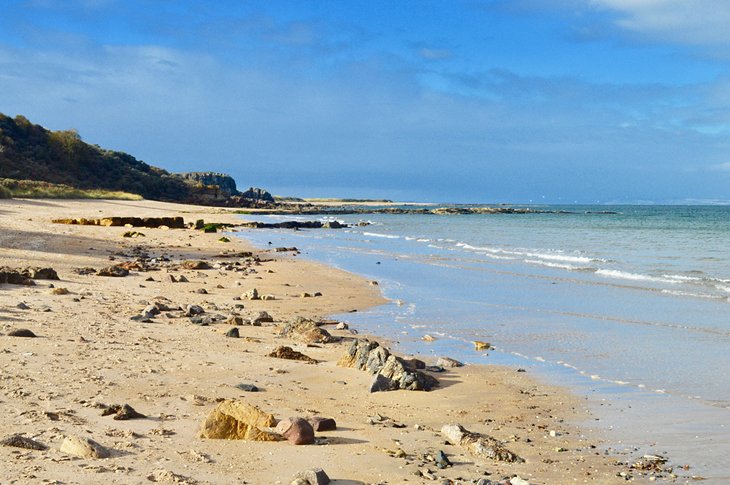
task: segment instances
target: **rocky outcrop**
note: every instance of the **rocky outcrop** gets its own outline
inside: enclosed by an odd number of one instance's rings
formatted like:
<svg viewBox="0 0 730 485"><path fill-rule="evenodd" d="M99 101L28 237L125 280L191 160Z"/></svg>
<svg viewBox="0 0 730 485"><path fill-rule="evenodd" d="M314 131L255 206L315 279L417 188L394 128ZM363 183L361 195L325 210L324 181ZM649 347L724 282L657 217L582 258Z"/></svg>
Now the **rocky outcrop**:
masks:
<svg viewBox="0 0 730 485"><path fill-rule="evenodd" d="M30 267L22 269L15 269L7 267L0 267L0 283L23 285L32 286L35 284L32 280L38 279L55 280L60 280L55 270L51 268L44 268Z"/></svg>
<svg viewBox="0 0 730 485"><path fill-rule="evenodd" d="M185 182L197 188L208 188L212 191L211 194L213 198L226 198L232 196L239 195L235 180L229 175L221 173L211 172L189 172L187 173L179 173L174 175L180 178Z"/></svg>
<svg viewBox="0 0 730 485"><path fill-rule="evenodd" d="M134 217L107 217L98 219L74 218L53 219L52 222L59 224L82 225L89 225L122 227L123 226L155 228L163 227L181 229L186 227L183 217L148 217L144 218Z"/></svg>
<svg viewBox="0 0 730 485"><path fill-rule="evenodd" d="M319 327L315 321L301 317L297 317L297 319L284 325L280 332L280 337L287 337L297 341L309 344L318 343L329 343L336 340L329 332Z"/></svg>
<svg viewBox="0 0 730 485"><path fill-rule="evenodd" d="M427 374L409 367L405 360L392 354L389 350L377 343L364 339L357 339L352 342L347 352L337 364L344 367L352 367L366 371L376 376L377 385L375 390L393 390L397 389L412 390L430 390L438 385L438 380Z"/></svg>
<svg viewBox="0 0 730 485"><path fill-rule="evenodd" d="M237 439L253 441L280 441L279 436L264 429L272 427L277 423L274 416L261 410L257 407L240 400L227 400L222 402L210 412L203 424L200 437L211 439Z"/></svg>
<svg viewBox="0 0 730 485"><path fill-rule="evenodd" d="M275 202L274 197L269 192L265 190L260 188L250 187L249 189L239 194L242 198L255 200L269 202Z"/></svg>
<svg viewBox="0 0 730 485"><path fill-rule="evenodd" d="M283 221L285 222L275 223L251 222L241 224L240 227L260 229L318 229L322 228L327 229L337 229L349 227L347 224L343 224L336 221Z"/></svg>
<svg viewBox="0 0 730 485"><path fill-rule="evenodd" d="M460 446L464 448L476 457L512 463L522 463L524 460L503 446L501 442L489 436L471 432L458 424L447 424L442 427L441 433L447 441L454 445Z"/></svg>

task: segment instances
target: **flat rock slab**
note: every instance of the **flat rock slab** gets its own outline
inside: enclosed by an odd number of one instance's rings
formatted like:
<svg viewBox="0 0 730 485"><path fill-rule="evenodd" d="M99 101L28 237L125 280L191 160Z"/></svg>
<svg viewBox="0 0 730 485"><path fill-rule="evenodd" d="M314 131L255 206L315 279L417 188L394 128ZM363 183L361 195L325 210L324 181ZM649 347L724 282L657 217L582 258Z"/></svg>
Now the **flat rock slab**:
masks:
<svg viewBox="0 0 730 485"><path fill-rule="evenodd" d="M476 457L511 463L522 463L524 460L503 446L501 442L489 436L471 432L458 424L447 424L442 427L441 432L448 442L460 446L464 448Z"/></svg>
<svg viewBox="0 0 730 485"><path fill-rule="evenodd" d="M227 400L222 402L211 411L202 426L201 437L211 439L237 439L253 441L280 441L280 436L263 429L273 427L276 423L274 416L261 410L257 407L240 400Z"/></svg>
<svg viewBox="0 0 730 485"><path fill-rule="evenodd" d="M41 451L49 449L47 446L30 438L29 438L15 434L0 440L0 445L4 446L21 448Z"/></svg>
<svg viewBox="0 0 730 485"><path fill-rule="evenodd" d="M318 362L316 360L287 346L279 346L267 356L276 358L301 361L312 364L316 364Z"/></svg>
<svg viewBox="0 0 730 485"><path fill-rule="evenodd" d="M85 458L106 458L111 455L110 450L106 448L90 438L75 436L67 436L64 440L59 450L64 453Z"/></svg>

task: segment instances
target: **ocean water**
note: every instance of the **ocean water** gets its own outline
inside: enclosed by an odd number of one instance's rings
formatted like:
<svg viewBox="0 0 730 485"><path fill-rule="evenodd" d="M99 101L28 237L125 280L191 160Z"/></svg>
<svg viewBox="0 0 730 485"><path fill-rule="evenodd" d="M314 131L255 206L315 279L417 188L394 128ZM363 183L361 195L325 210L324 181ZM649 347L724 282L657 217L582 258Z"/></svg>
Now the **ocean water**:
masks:
<svg viewBox="0 0 730 485"><path fill-rule="evenodd" d="M629 450L633 456L651 452L667 454L676 466L690 464L688 475L697 475L721 482L730 478L730 207L666 206L541 207L566 213L471 215L354 215L337 218L350 224L365 220L370 225L337 230L250 230L242 235L259 246L297 246L306 256L377 280L391 303L363 312L336 316L363 331L394 339L402 352L450 356L471 363L492 363L521 367L548 380L568 387L588 399L596 419L589 424L603 431L613 449ZM489 341L495 349L487 353L473 351L472 340ZM264 216L252 218L264 221L292 220L290 216ZM432 343L421 340L427 334L437 338Z"/></svg>

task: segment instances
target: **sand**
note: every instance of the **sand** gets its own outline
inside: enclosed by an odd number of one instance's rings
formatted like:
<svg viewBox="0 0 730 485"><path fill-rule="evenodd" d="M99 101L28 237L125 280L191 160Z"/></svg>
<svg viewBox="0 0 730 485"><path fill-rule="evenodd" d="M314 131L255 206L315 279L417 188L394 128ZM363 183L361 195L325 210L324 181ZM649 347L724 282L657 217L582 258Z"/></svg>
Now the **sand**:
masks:
<svg viewBox="0 0 730 485"><path fill-rule="evenodd" d="M455 483L474 483L481 478L496 480L518 476L532 483L620 483L619 472L633 473L600 450L600 437L589 432L590 419L582 400L514 369L491 366L467 366L436 374L442 386L430 392L408 391L369 393L370 376L367 372L335 365L355 336L349 330L329 330L346 341L312 347L277 336L277 325L299 316L323 318L335 313L364 309L384 302L377 287L358 276L302 259L290 252L259 251L261 263L252 274L217 269L133 272L127 277L113 278L73 272L80 267L100 268L132 259L135 246L155 258L166 254L173 264L186 260L222 261L215 256L225 250L252 251L245 239L233 238L231 243L217 242L221 236L188 229L138 229L145 237L122 238L128 228L51 224L51 218L122 216L182 216L188 221L237 222L239 217L220 209L143 201L86 201L4 200L0 202L0 267L54 267L61 281L36 280L37 286L0 285L0 426L3 436L19 433L49 446L45 452L0 446L0 483L145 483L151 480L208 483L289 484L297 471L321 466L335 483L431 483L450 479ZM200 439L200 425L221 398L242 399L279 418L317 415L336 418L337 430L317 434L317 445L297 446L280 443ZM265 309L276 321L260 327L240 326L241 339L224 337L230 325L193 326L187 318L155 317L151 323L129 320L157 296L177 305L199 304L213 313L229 314L235 304L244 304L244 317ZM447 444L438 431L446 423L459 423L468 429L494 437L527 461L519 465L473 457L459 447ZM65 435L89 437L112 450L111 458L81 459L59 451ZM100 405L127 404L148 418L121 422L102 415ZM278 345L287 345L320 361L315 365L265 356ZM233 300L252 287L277 298L272 301ZM443 449L454 466L440 470L425 457ZM16 328L30 328L39 338L10 337L5 334ZM256 384L260 392L244 392L233 386L240 383ZM170 283L169 274L187 276L189 283ZM64 295L52 295L49 284L70 291ZM301 298L302 292L322 292L322 297ZM29 309L16 308L23 301Z"/></svg>

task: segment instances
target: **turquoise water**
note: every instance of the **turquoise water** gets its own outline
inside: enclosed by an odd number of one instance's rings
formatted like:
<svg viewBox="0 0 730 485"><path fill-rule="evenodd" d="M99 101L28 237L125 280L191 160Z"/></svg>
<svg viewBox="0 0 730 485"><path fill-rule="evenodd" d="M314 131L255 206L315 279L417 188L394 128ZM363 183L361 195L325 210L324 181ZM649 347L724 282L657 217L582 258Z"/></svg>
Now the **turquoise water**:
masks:
<svg viewBox="0 0 730 485"><path fill-rule="evenodd" d="M589 397L597 417L596 426L606 430L610 441L619 449L635 447L641 452L665 452L678 464L692 464L691 473L722 480L730 476L730 383L727 377L730 357L730 207L665 206L579 207L548 207L572 213L441 216L429 215L345 215L341 219L352 224L366 218L371 225L340 230L282 231L247 231L244 236L261 246L297 246L307 256L377 280L392 303L365 312L338 316L362 330L394 339L402 351L448 355L470 362L518 365ZM473 351L472 340L490 341L496 348L487 355ZM425 333L437 338L431 344L421 341ZM293 219L271 215L260 220Z"/></svg>

